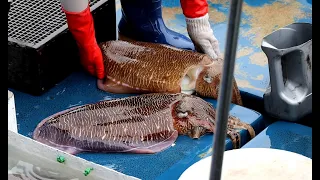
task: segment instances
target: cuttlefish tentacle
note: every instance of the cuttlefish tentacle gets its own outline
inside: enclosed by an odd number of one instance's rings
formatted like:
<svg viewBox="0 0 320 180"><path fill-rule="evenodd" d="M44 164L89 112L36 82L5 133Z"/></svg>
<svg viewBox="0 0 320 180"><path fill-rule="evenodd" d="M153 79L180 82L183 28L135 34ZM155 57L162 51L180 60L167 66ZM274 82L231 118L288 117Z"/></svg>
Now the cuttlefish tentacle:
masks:
<svg viewBox="0 0 320 180"><path fill-rule="evenodd" d="M209 103L205 101L197 101L197 105L194 101L189 100L187 99L182 100L175 104L173 110L177 111L173 116L176 121L174 121L174 126L176 130L178 130L179 134L185 134L189 136L194 139L198 139L202 135L209 132L215 133L215 127L216 121L215 117L216 115L216 111L212 111L213 107ZM241 144L241 137L238 129L247 129L252 139L255 135L255 132L251 125L240 121L240 119L229 114L228 119L227 128L227 132L226 132L228 136L231 140L234 148L239 148ZM196 117L201 117L201 115L195 113L198 111L194 107L201 109L209 116L200 119L207 119L207 121L198 121ZM196 121L198 125L194 125Z"/></svg>
<svg viewBox="0 0 320 180"><path fill-rule="evenodd" d="M234 116L230 115L228 121L228 127L232 128L233 129L243 129L248 130L249 134L251 138L251 139L255 137L255 131L251 125L243 122L238 118Z"/></svg>
<svg viewBox="0 0 320 180"><path fill-rule="evenodd" d="M234 129L227 128L227 134L231 140L233 145L233 148L236 149L240 148L241 144L241 136L239 131L235 131Z"/></svg>
<svg viewBox="0 0 320 180"><path fill-rule="evenodd" d="M244 129L248 131L251 138L251 139L255 137L255 131L251 125L243 122L238 118L234 116L230 115L229 115L227 127L227 134L230 138L233 144L234 149L235 148L239 148L241 144L241 138L239 130Z"/></svg>

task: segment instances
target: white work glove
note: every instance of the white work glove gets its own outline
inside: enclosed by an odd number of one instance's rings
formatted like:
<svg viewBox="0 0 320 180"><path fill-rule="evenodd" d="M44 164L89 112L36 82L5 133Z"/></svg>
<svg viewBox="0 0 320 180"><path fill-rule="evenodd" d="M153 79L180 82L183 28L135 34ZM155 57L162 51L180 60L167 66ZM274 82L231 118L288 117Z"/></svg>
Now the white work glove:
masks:
<svg viewBox="0 0 320 180"><path fill-rule="evenodd" d="M203 52L208 55L215 59L219 57L220 58L221 58L221 54L220 52L218 40L215 37L211 28L209 21L209 16L208 14L204 15L204 16L196 18L186 18L187 29L189 36L193 42L195 46L197 51Z"/></svg>

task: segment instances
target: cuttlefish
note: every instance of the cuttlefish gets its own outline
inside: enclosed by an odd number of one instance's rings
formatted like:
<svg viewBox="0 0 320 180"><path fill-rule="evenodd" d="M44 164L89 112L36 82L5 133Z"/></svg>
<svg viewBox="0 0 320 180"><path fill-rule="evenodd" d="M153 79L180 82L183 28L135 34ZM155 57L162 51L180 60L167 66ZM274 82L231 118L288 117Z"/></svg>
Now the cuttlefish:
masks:
<svg viewBox="0 0 320 180"><path fill-rule="evenodd" d="M216 112L212 105L201 98L197 96L180 93L151 93L110 100L106 100L91 104L74 107L55 114L42 120L33 132L33 139L71 154L76 154L82 152L99 152L146 153L156 153L168 148L173 144L179 135L187 135L195 139L199 138L206 133L214 133L215 129L215 116ZM247 129L252 138L256 133L250 125L242 122L237 118L230 115L228 121L227 133L236 149L240 146L240 135L236 128Z"/></svg>
<svg viewBox="0 0 320 180"><path fill-rule="evenodd" d="M208 55L191 51L178 49L170 46L156 43L141 42L135 41L109 41L99 44L102 51L106 75L105 79L98 80L97 84L99 89L112 93L132 93L136 94L147 93L161 93L165 92L172 93L184 93L191 94L195 91L199 96L210 97L216 99L218 98L219 87L221 78L223 61L221 58L211 59ZM232 103L242 106L242 101L238 87L233 77Z"/></svg>

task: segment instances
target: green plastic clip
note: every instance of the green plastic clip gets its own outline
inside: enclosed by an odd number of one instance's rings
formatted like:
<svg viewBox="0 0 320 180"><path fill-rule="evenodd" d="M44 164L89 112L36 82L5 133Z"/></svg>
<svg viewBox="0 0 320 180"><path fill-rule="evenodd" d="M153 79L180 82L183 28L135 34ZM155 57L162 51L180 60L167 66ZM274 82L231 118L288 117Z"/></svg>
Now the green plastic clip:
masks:
<svg viewBox="0 0 320 180"><path fill-rule="evenodd" d="M59 156L58 155L57 160L59 163L64 163L65 161L65 157L61 156Z"/></svg>
<svg viewBox="0 0 320 180"><path fill-rule="evenodd" d="M94 169L92 168L86 168L84 171L84 175L86 176L90 174L90 172Z"/></svg>

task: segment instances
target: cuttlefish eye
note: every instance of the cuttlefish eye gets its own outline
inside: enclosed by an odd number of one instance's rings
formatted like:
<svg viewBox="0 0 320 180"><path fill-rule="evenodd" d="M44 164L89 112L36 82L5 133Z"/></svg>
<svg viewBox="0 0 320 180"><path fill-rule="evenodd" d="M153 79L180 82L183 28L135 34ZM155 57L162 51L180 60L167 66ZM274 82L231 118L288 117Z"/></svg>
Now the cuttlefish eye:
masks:
<svg viewBox="0 0 320 180"><path fill-rule="evenodd" d="M188 116L188 112L178 112L177 115L179 118L184 118Z"/></svg>
<svg viewBox="0 0 320 180"><path fill-rule="evenodd" d="M213 78L207 74L203 76L203 80L208 83L211 83Z"/></svg>

